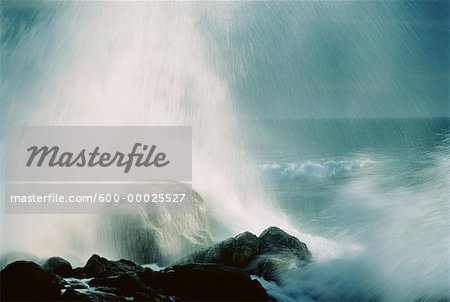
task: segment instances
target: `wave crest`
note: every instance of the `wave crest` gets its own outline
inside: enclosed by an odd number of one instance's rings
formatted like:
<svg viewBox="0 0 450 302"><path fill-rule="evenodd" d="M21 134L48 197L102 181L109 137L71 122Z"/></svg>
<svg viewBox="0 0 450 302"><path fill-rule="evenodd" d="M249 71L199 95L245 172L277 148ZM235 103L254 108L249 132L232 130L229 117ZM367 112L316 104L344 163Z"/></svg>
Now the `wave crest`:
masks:
<svg viewBox="0 0 450 302"><path fill-rule="evenodd" d="M349 171L376 163L372 159L368 158L362 159L351 159L333 160L313 161L309 160L305 162L297 162L279 163L275 162L262 164L262 170L271 177L287 179L299 179L303 178L310 179L320 179L334 176L339 173Z"/></svg>

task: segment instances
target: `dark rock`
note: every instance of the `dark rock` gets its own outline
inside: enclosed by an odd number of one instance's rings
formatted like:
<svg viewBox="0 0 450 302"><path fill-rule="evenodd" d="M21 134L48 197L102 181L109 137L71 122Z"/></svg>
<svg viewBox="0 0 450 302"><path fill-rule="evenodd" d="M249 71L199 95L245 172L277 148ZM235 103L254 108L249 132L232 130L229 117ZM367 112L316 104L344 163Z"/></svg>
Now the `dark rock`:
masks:
<svg viewBox="0 0 450 302"><path fill-rule="evenodd" d="M122 259L118 261L111 261L99 256L95 254L90 257L86 264L84 268L74 270L78 277L99 277L104 278L112 276L118 276L124 274L135 274L143 269L142 267L129 260Z"/></svg>
<svg viewBox="0 0 450 302"><path fill-rule="evenodd" d="M312 256L305 243L301 242L298 238L288 234L279 228L275 227L270 227L261 233L259 237L261 246L261 252L246 269L249 273L258 275L263 277L267 280L278 280L280 275L290 269L290 268L302 266L310 262Z"/></svg>
<svg viewBox="0 0 450 302"><path fill-rule="evenodd" d="M278 253L281 249L289 252L296 257L299 261L307 261L311 259L311 254L307 247L305 243L301 242L298 238L288 234L279 228L275 227L270 227L261 233L259 237L262 247L262 253Z"/></svg>
<svg viewBox="0 0 450 302"><path fill-rule="evenodd" d="M165 295L175 296L182 300L201 301L271 301L271 299L259 282L250 278L249 275L238 269L228 266L213 264L189 264L185 265L177 265L159 272L146 272L147 276L143 276L151 287L161 289Z"/></svg>
<svg viewBox="0 0 450 302"><path fill-rule="evenodd" d="M270 227L261 233L259 237L249 232L245 232L202 250L180 260L178 264L195 263L213 263L231 266L242 269L250 274L255 274L263 277L269 280L276 280L279 273L283 272L292 267L305 265L311 260L311 254L306 245L295 237L276 227Z"/></svg>
<svg viewBox="0 0 450 302"><path fill-rule="evenodd" d="M60 281L62 280L55 275L42 269L40 266L32 262L24 261L17 261L6 266L1 272L1 301L51 301L58 300L60 296Z"/></svg>
<svg viewBox="0 0 450 302"><path fill-rule="evenodd" d="M135 301L145 301L162 302L173 301L177 301L177 297L173 296L169 296L163 295L151 289L145 292L136 292L132 297L134 302Z"/></svg>
<svg viewBox="0 0 450 302"><path fill-rule="evenodd" d="M181 300L200 301L272 301L258 281L252 280L248 274L241 270L233 267L215 264L199 264L177 265L161 271L154 271L149 268L143 268L128 260L111 261L94 254L87 262L85 267L73 270L72 274L79 274L75 277L63 279L32 262L19 261L11 264L1 271L2 300L41 301L61 300L66 301L126 301L129 297L136 301L177 301ZM243 241L251 246L255 241L253 236L249 233L236 237L232 246L239 246ZM64 263L59 257L51 261L47 261L49 265ZM242 258L230 257L231 261L246 262ZM89 281L75 278L94 278ZM250 254L245 251L241 254Z"/></svg>
<svg viewBox="0 0 450 302"><path fill-rule="evenodd" d="M72 267L70 263L66 260L62 258L58 257L52 257L48 259L42 264L42 266L45 270L55 274L61 277L66 277L71 276L72 272Z"/></svg>
<svg viewBox="0 0 450 302"><path fill-rule="evenodd" d="M243 233L236 236L237 237L230 238L209 248L199 252L191 257L194 262L213 263L231 266L239 268L243 268L250 263L251 260L259 253L260 245L258 237L248 232Z"/></svg>
<svg viewBox="0 0 450 302"><path fill-rule="evenodd" d="M18 261L30 261L38 264L41 259L31 254L20 252L10 252L0 256L0 269L2 269L8 265L9 264Z"/></svg>
<svg viewBox="0 0 450 302"><path fill-rule="evenodd" d="M144 281L145 284L147 284L151 285L158 277L160 273L149 268L145 268L145 269L137 274L137 275L140 279Z"/></svg>
<svg viewBox="0 0 450 302"><path fill-rule="evenodd" d="M89 285L94 287L103 286L115 288L120 290L123 294L127 295L131 295L137 292L146 292L147 288L142 280L135 275L129 274L121 274L123 275L104 278L97 278L90 281Z"/></svg>
<svg viewBox="0 0 450 302"><path fill-rule="evenodd" d="M44 262L45 269L32 262L21 261L10 264L1 271L2 300L29 300L99 301L126 301L125 297L132 298L136 301L177 301L181 300L202 301L272 301L267 293L258 281L250 278L249 274L256 274L268 280L277 280L280 273L292 267L308 264L312 256L304 243L275 226L263 231L259 237L251 233L246 232L202 250L184 259L189 264L173 266L161 271L144 268L128 260L111 261L97 255L91 256L84 267L72 269L70 263L60 257L53 257ZM58 276L74 277L63 279ZM94 278L88 281L81 278Z"/></svg>

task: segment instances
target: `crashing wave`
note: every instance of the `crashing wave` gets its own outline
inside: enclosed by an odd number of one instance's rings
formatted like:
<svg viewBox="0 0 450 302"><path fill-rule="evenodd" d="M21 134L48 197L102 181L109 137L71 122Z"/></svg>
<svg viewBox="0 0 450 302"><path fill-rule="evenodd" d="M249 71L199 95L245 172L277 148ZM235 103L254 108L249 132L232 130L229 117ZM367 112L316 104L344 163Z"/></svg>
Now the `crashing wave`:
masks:
<svg viewBox="0 0 450 302"><path fill-rule="evenodd" d="M274 162L270 163L266 163L262 165L262 170L271 177L292 179L307 178L320 179L333 176L342 172L351 171L355 169L364 167L375 163L376 162L369 158L363 159L349 159L335 160L313 161L309 160L305 162L298 162L278 163Z"/></svg>

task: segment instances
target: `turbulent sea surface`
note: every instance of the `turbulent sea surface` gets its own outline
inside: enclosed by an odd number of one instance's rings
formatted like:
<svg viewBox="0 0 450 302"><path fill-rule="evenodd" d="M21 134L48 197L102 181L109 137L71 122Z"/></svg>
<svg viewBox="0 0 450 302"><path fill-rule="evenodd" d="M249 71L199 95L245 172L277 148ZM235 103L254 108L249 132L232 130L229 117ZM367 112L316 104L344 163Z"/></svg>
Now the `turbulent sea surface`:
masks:
<svg viewBox="0 0 450 302"><path fill-rule="evenodd" d="M342 120L261 120L260 124L266 135L255 139L252 152L258 160L258 165L282 207L301 232L321 236L337 243L337 254L324 254L321 246L312 248L317 262L306 269L290 275L283 286L273 290L286 294L282 299L323 300L359 300L412 301L423 298L426 302L449 297L450 267L449 231L450 227L450 119L364 119ZM286 137L277 141L283 132Z"/></svg>

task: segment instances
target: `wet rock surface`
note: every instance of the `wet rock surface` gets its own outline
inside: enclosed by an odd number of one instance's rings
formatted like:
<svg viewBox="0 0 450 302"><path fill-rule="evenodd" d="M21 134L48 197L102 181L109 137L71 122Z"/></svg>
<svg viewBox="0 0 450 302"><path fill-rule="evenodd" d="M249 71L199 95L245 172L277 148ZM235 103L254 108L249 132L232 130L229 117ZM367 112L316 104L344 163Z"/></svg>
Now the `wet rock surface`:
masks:
<svg viewBox="0 0 450 302"><path fill-rule="evenodd" d="M103 278L125 274L133 274L138 272L144 269L139 265L138 265L133 262L128 260L122 259L118 261L112 261L95 254L89 258L86 264L83 268L78 268L74 270L74 276L80 278L100 277Z"/></svg>
<svg viewBox="0 0 450 302"><path fill-rule="evenodd" d="M276 280L279 273L293 267L297 267L305 265L311 261L311 254L306 245L297 238L276 227L270 227L261 233L259 237L249 232L245 232L216 244L210 247L197 252L180 260L179 263L213 263L226 265L238 268L243 270L250 274L261 276L268 280Z"/></svg>
<svg viewBox="0 0 450 302"><path fill-rule="evenodd" d="M25 261L17 261L6 266L1 272L1 301L54 301L59 299L61 284L62 279L56 275L46 271L41 267L33 262Z"/></svg>
<svg viewBox="0 0 450 302"><path fill-rule="evenodd" d="M187 264L185 265L176 265L160 272L143 274L141 275L144 280L160 289L164 294L177 297L183 300L208 301L270 301L271 299L258 281L252 280L248 274L238 269L227 266L215 264Z"/></svg>
<svg viewBox="0 0 450 302"><path fill-rule="evenodd" d="M52 257L48 259L42 264L42 268L49 272L50 272L62 277L67 277L71 275L72 275L72 269L73 271L71 264L66 260L60 257Z"/></svg>
<svg viewBox="0 0 450 302"><path fill-rule="evenodd" d="M41 266L33 262L25 261L16 261L6 266L1 272L1 301L52 301L56 300L69 301L224 301L273 301L259 282L251 278L249 274L255 274L274 280L278 269L289 264L302 265L310 261L311 255L305 244L278 228L271 227L258 236L248 232L243 233L207 248L185 258L188 263L180 263L159 271L143 267L131 261L123 259L116 261L112 261L95 254L88 259L85 266L73 269L69 262L59 257L52 257L43 262Z"/></svg>

